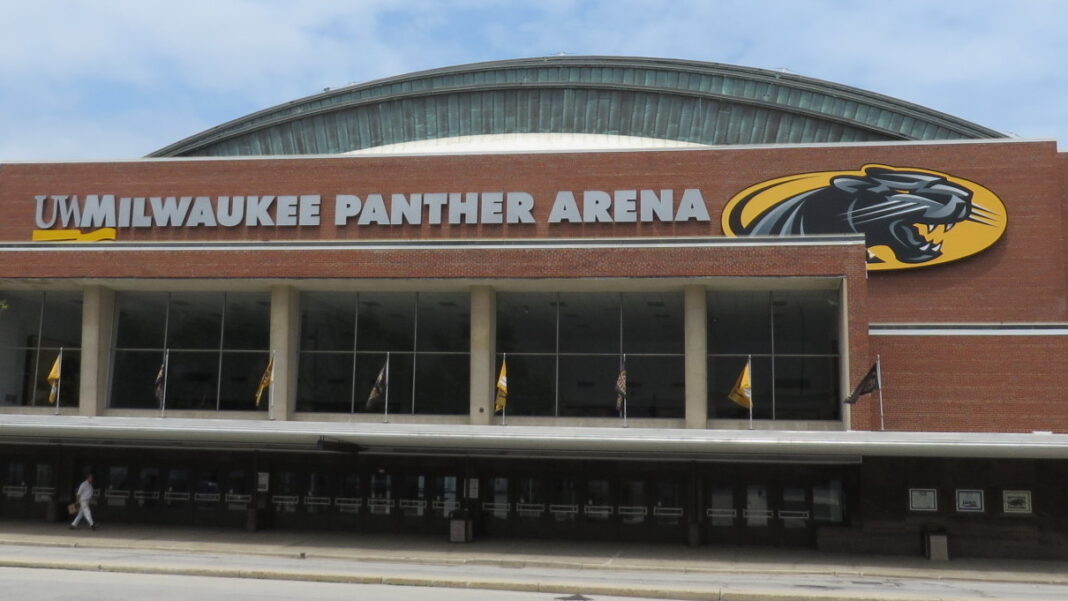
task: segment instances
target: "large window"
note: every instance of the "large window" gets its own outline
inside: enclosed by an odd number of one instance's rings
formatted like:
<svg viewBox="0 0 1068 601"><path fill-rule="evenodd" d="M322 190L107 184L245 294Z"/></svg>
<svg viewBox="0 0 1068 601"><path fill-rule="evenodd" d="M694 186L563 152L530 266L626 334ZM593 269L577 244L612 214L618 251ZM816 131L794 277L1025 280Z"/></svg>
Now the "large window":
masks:
<svg viewBox="0 0 1068 601"><path fill-rule="evenodd" d="M747 419L749 411L729 400L728 396L748 358L752 358L753 419L804 420L833 420L839 418L839 321L838 292L834 290L808 290L804 291L711 291L708 295L709 415L714 418Z"/></svg>
<svg viewBox="0 0 1068 601"><path fill-rule="evenodd" d="M507 356L508 380L508 415L611 417L619 415L616 409L616 384L624 357L627 374L627 414L632 417L682 417L684 408L684 368L683 299L680 293L500 293L497 297L497 370Z"/></svg>
<svg viewBox="0 0 1068 601"><path fill-rule="evenodd" d="M115 343L110 403L113 408L181 409L190 410L267 410L266 398L261 398L260 406L256 406L255 393L270 356L270 301L267 293L226 293L204 292L162 293L121 293L116 294Z"/></svg>
<svg viewBox="0 0 1068 601"><path fill-rule="evenodd" d="M468 293L407 293L365 292L357 293L310 292L301 294L301 336L296 410L310 412L432 414L466 414L469 410L469 356L470 302ZM383 381L373 396L380 374Z"/></svg>
<svg viewBox="0 0 1068 601"><path fill-rule="evenodd" d="M82 317L82 294L78 292L41 292L7 291L0 293L0 366L0 404L10 406L77 406L79 397L80 352ZM62 350L62 359L58 370L60 375L54 395L48 377Z"/></svg>

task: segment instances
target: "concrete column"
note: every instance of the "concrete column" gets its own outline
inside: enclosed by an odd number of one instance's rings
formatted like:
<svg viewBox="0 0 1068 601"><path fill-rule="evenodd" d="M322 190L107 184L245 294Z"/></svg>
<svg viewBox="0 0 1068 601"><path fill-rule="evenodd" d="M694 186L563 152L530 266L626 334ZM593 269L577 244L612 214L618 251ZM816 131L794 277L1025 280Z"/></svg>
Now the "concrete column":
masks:
<svg viewBox="0 0 1068 601"><path fill-rule="evenodd" d="M494 288L487 286L476 286L471 289L470 308L470 423L474 425L489 425L492 420L495 385L496 298Z"/></svg>
<svg viewBox="0 0 1068 601"><path fill-rule="evenodd" d="M274 286L271 291L270 346L275 358L274 381L268 413L270 419L282 421L290 419L295 409L297 370L297 355L299 348L299 319L300 313L299 292L291 286Z"/></svg>
<svg viewBox="0 0 1068 601"><path fill-rule="evenodd" d="M79 414L85 416L100 416L106 407L108 392L108 375L110 371L111 354L113 342L113 328L115 308L115 291L98 286L89 286L83 290L81 358L79 395Z"/></svg>
<svg viewBox="0 0 1068 601"><path fill-rule="evenodd" d="M707 324L706 289L702 286L692 285L686 287L684 291L685 373L685 423L687 428L703 429L707 427L708 411L707 334Z"/></svg>

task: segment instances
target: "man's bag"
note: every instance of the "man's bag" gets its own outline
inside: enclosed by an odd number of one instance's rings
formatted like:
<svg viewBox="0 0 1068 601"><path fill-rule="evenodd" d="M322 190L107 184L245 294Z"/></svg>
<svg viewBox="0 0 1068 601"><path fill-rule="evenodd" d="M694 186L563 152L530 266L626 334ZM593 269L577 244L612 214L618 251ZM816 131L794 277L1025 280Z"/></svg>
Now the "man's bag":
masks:
<svg viewBox="0 0 1068 601"><path fill-rule="evenodd" d="M69 515L73 515L77 513L78 512L78 508L76 504L72 503L67 506L67 510Z"/></svg>

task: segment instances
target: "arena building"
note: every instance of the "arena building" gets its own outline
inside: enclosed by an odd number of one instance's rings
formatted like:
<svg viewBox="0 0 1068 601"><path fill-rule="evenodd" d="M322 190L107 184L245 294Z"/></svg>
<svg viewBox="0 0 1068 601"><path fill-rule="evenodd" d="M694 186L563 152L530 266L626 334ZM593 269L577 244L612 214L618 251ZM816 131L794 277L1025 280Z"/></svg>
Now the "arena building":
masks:
<svg viewBox="0 0 1068 601"><path fill-rule="evenodd" d="M916 554L946 540L950 556L1068 557L1068 283L1064 211L1068 163L1052 141L1022 141L935 111L865 91L779 72L674 60L563 56L451 67L332 90L234 120L133 161L0 164L0 517L56 520L85 472L96 475L100 520L447 534L451 523L471 526L475 538L504 536L674 541L680 544L809 546L834 551Z"/></svg>

